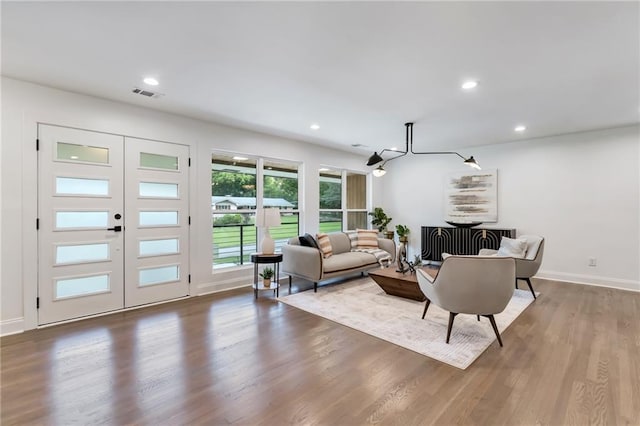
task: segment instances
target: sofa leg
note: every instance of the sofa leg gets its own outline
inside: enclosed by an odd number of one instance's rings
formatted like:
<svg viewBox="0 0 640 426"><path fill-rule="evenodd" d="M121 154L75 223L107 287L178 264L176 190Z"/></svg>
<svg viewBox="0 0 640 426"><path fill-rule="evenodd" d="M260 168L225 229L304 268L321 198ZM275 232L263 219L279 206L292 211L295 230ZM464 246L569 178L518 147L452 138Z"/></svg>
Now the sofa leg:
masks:
<svg viewBox="0 0 640 426"><path fill-rule="evenodd" d="M314 282L314 293L318 293L317 292L318 283L316 282Z"/></svg>
<svg viewBox="0 0 640 426"><path fill-rule="evenodd" d="M292 282L292 277L293 276L289 275L289 294L291 294Z"/></svg>

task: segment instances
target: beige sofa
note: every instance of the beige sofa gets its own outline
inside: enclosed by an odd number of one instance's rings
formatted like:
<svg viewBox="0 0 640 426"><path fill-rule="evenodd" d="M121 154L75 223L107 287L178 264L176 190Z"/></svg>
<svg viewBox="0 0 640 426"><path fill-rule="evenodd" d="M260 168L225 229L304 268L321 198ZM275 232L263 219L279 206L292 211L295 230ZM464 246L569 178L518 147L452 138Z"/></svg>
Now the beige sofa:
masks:
<svg viewBox="0 0 640 426"><path fill-rule="evenodd" d="M289 286L291 286L291 277L297 277L314 282L314 291L317 291L318 282L331 278L364 271L381 266L375 255L368 253L351 251L351 241L348 235L343 232L328 233L334 255L324 259L319 249L300 245L298 237L290 239L287 245L282 246L283 259L282 272L289 275ZM378 238L379 248L387 252L391 258L387 262L394 262L396 249L394 240Z"/></svg>

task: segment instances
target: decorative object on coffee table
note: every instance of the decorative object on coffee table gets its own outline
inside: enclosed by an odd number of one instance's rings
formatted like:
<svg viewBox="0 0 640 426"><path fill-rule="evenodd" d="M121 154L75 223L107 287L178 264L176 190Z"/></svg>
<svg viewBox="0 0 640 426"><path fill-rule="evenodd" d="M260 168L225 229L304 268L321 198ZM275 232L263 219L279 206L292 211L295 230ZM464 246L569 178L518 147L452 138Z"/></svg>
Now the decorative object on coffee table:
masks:
<svg viewBox="0 0 640 426"><path fill-rule="evenodd" d="M398 251L396 258L398 267L397 272L405 272L404 262L407 262L407 249L408 235L410 231L408 227L404 225L398 224L396 227L396 232L398 235L399 244Z"/></svg>

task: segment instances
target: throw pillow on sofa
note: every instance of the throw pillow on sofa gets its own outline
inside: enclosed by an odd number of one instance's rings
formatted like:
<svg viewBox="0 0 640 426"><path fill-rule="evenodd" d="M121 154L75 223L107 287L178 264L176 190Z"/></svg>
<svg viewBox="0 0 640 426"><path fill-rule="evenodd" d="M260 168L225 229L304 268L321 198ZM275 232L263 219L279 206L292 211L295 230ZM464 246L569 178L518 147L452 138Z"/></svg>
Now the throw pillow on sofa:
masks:
<svg viewBox="0 0 640 426"><path fill-rule="evenodd" d="M318 245L320 250L323 255L323 258L327 258L333 255L332 249L331 242L328 235L325 233L320 233L316 235Z"/></svg>
<svg viewBox="0 0 640 426"><path fill-rule="evenodd" d="M372 249L379 248L378 241L378 231L374 230L357 229L357 249Z"/></svg>
<svg viewBox="0 0 640 426"><path fill-rule="evenodd" d="M316 241L313 237L313 236L307 233L305 235L301 236L298 237L300 245L303 246L319 249L318 243Z"/></svg>

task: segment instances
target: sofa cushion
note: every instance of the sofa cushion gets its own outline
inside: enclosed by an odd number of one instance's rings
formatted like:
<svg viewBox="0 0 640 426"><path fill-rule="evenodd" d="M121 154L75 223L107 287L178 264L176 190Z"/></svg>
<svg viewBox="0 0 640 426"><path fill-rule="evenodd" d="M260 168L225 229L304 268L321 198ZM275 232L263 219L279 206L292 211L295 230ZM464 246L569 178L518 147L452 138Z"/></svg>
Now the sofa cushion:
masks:
<svg viewBox="0 0 640 426"><path fill-rule="evenodd" d="M333 254L339 254L351 251L351 243L348 235L343 232L333 232L328 234L331 242Z"/></svg>
<svg viewBox="0 0 640 426"><path fill-rule="evenodd" d="M378 231L374 230L357 229L357 249L373 249L378 248Z"/></svg>
<svg viewBox="0 0 640 426"><path fill-rule="evenodd" d="M327 233L317 233L316 237L319 248L322 254L325 259L331 257L333 254L331 242Z"/></svg>
<svg viewBox="0 0 640 426"><path fill-rule="evenodd" d="M368 253L356 252L346 252L348 253L343 253L326 258L323 263L323 267L324 273L329 273L352 269L354 269L368 265L377 263L376 257Z"/></svg>
<svg viewBox="0 0 640 426"><path fill-rule="evenodd" d="M318 243L316 241L313 237L313 236L307 233L305 235L301 236L298 237L298 238L300 245L308 247L319 249Z"/></svg>

